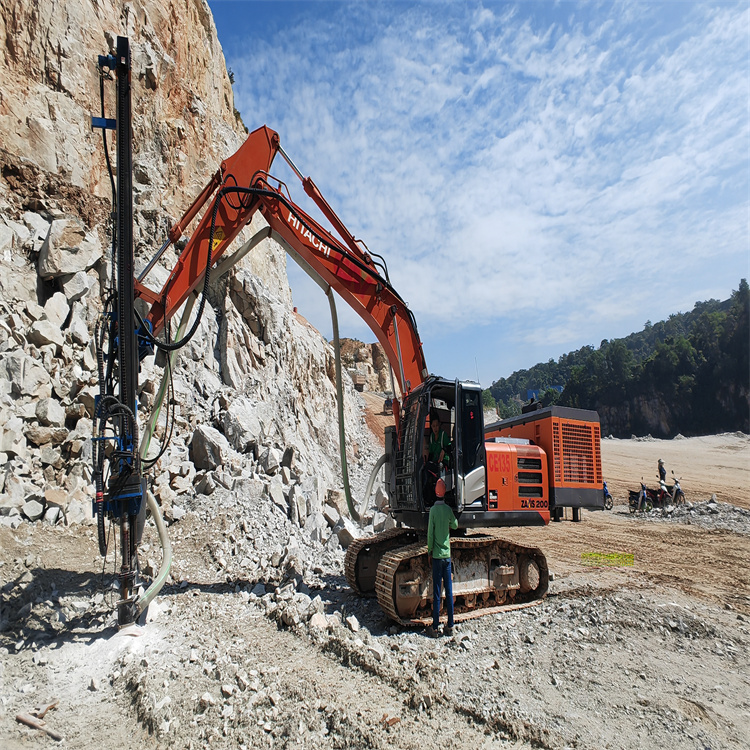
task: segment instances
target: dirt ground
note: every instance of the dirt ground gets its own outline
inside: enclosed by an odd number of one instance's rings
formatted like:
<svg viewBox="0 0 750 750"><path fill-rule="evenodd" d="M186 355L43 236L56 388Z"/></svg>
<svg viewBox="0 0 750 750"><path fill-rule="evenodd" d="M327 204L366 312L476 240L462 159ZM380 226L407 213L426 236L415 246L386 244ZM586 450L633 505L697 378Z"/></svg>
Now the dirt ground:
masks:
<svg viewBox="0 0 750 750"><path fill-rule="evenodd" d="M688 500L708 499L714 493L720 502L728 502L744 508L750 508L750 440L741 433L726 433L718 435L668 440L648 438L622 440L605 438L602 442L602 463L604 476L614 497L627 498L628 489L638 490L641 476L648 486L658 486L658 458L664 459L669 478L672 472L679 478Z"/></svg>
<svg viewBox="0 0 750 750"><path fill-rule="evenodd" d="M366 406L366 420L368 425L373 433L378 439L381 445L384 445L384 436L386 427L394 424L394 419L393 414L384 414L384 398L376 394L366 391L361 394L363 396Z"/></svg>
<svg viewBox="0 0 750 750"><path fill-rule="evenodd" d="M14 531L0 527L0 605L0 746L9 750L56 745L94 750L104 747L314 747L419 748L455 745L467 748L746 748L750 725L750 532L745 520L734 529L716 528L700 513L683 521L630 516L626 492L655 473L658 457L681 478L688 501L699 503L717 495L717 519L726 508L750 509L750 439L736 434L668 441L605 439L602 443L604 473L616 501L612 512L584 513L582 523L566 521L537 529L507 529L508 538L542 548L553 574L549 596L537 606L462 623L453 637L433 640L416 631L392 627L373 600L356 597L348 590L341 571L320 569L308 588L328 620L323 628L281 617L285 591L259 585L236 568L216 566L216 538L231 541L238 533L219 510L196 509L170 529L177 570L149 614L150 624L119 633L114 626L111 566L103 577L93 526L55 527L26 523ZM60 743L16 722L16 716L54 699L61 703L47 714L48 726L65 737ZM633 566L599 567L586 564L588 553L633 553ZM143 539L153 556L158 545L152 528ZM379 425L383 415L367 417Z"/></svg>
<svg viewBox="0 0 750 750"><path fill-rule="evenodd" d="M750 508L750 437L733 433L676 440L628 440L608 439L602 440L602 468L614 501L613 512L585 513L583 523L550 524L546 529L518 529L511 533L512 537L541 547L556 570L566 574L582 570L581 555L587 552L623 552L635 555L632 567L607 570L606 575L619 585L634 577L676 587L690 595L712 600L720 604L730 603L749 613L750 576L746 562L750 557L750 545L745 533L739 536L724 529L708 529L686 524L644 523L627 512L628 491L639 489L641 475L649 486L658 486L657 461L662 457L669 473L674 468L689 502L707 501L714 493L718 501L745 509Z"/></svg>

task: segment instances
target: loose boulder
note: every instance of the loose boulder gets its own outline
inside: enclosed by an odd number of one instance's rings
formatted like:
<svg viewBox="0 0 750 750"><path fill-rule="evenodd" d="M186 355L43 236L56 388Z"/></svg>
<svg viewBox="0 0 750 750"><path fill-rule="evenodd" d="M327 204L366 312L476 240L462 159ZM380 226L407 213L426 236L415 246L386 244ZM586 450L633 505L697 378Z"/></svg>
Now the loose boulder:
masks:
<svg viewBox="0 0 750 750"><path fill-rule="evenodd" d="M92 267L102 256L102 247L95 232L87 232L84 224L78 218L64 218L53 221L40 251L38 263L39 276L46 278L75 274L80 271L85 271Z"/></svg>
<svg viewBox="0 0 750 750"><path fill-rule="evenodd" d="M66 295L61 292L57 292L44 304L44 313L48 321L59 329L62 327L70 312L70 309Z"/></svg>
<svg viewBox="0 0 750 750"><path fill-rule="evenodd" d="M56 354L61 349L64 343L64 337L59 326L47 320L40 320L33 323L28 333L28 340L33 344L40 347L50 344L55 346Z"/></svg>
<svg viewBox="0 0 750 750"><path fill-rule="evenodd" d="M35 413L37 418L42 425L47 426L62 427L65 423L66 414L65 410L58 401L52 398L44 398L39 400L36 406Z"/></svg>
<svg viewBox="0 0 750 750"><path fill-rule="evenodd" d="M262 431L261 423L255 413L254 407L248 399L241 397L233 401L225 413L222 422L225 435L234 449L242 453L246 452L258 442L261 437Z"/></svg>
<svg viewBox="0 0 750 750"><path fill-rule="evenodd" d="M70 304L84 297L92 287L94 282L84 271L79 271L63 282L63 288L64 294Z"/></svg>
<svg viewBox="0 0 750 750"><path fill-rule="evenodd" d="M226 438L216 429L206 425L199 425L194 432L190 445L190 456L197 470L213 470L224 463L229 444Z"/></svg>
<svg viewBox="0 0 750 750"><path fill-rule="evenodd" d="M31 499L23 504L22 511L23 515L32 522L40 519L44 512L44 505L36 499Z"/></svg>

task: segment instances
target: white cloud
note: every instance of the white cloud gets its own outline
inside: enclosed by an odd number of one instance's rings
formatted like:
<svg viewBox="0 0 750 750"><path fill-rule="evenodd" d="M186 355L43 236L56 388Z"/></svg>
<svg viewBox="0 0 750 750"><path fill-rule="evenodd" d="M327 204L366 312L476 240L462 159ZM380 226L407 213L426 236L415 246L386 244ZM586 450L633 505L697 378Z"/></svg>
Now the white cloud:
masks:
<svg viewBox="0 0 750 750"><path fill-rule="evenodd" d="M310 5L305 15L268 38L262 28L245 30L234 40L219 22L219 33L236 80L236 104L250 128L266 123L280 132L283 145L305 174L310 174L353 233L387 258L393 284L413 308L429 355L450 349L449 336L469 338L480 323L500 331L519 331L530 344L565 347L612 337L614 332L673 311L667 307L674 274L679 277L683 297L699 299L700 289L726 287L725 296L746 271L749 250L747 213L749 128L747 31L750 14L743 6L684 5L673 15L673 6L587 5L341 4ZM511 344L500 347L484 339L476 343L497 349L493 379L507 373ZM321 315L328 318L327 302L319 292Z"/></svg>

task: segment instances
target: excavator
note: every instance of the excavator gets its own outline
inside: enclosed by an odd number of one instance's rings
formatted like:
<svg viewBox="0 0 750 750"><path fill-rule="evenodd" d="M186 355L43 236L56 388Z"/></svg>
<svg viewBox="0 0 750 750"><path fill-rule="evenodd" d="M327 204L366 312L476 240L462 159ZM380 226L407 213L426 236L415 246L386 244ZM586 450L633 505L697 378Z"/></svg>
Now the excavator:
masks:
<svg viewBox="0 0 750 750"><path fill-rule="evenodd" d="M426 530L435 477L441 472L446 486L446 502L454 509L459 525L452 542L453 582L457 621L526 604L545 596L549 579L546 559L540 550L505 540L497 529L508 526L547 525L550 519L548 466L545 450L527 440L485 435L481 387L477 384L429 374L414 316L390 282L386 262L350 233L309 177L304 177L282 147L278 133L265 126L250 132L240 149L224 161L138 277L133 274L132 205L128 204L130 156L129 48L125 37L118 37L117 55L99 57L100 70L115 72L118 85L118 114L116 120L94 117L94 126L118 130L117 221L113 266L118 274L109 321L109 347L107 374L100 365L101 394L97 403L94 473L101 550L105 550L103 518L120 519L121 552L119 624L131 623L147 602L133 592L139 519L143 517L143 441L139 444L136 421L137 361L156 347L171 357L197 330L211 278L226 272L264 239L273 238L330 296L333 289L366 322L382 346L392 369L394 424L386 429L386 451L375 469L385 466L389 512L395 524L385 532L350 543L345 556L345 575L353 591L375 597L389 618L407 626L425 622L432 608L432 585L426 545ZM285 183L270 173L275 157L284 159L334 230L330 232L294 202ZM150 290L144 279L169 246L178 242L196 219L196 224L161 290ZM425 459L430 420L437 417L451 434L446 462L436 469ZM186 332L188 314L183 313L177 341L170 340L168 323L185 305L189 307L200 293L201 303L190 331ZM238 234L258 212L267 224L237 251L227 254Z"/></svg>

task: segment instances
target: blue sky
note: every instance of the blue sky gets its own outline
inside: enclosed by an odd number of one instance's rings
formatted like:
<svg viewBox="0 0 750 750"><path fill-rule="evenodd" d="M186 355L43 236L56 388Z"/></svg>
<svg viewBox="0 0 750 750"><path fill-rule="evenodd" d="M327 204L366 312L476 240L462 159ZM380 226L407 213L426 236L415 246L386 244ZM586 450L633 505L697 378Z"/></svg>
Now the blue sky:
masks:
<svg viewBox="0 0 750 750"><path fill-rule="evenodd" d="M279 132L283 147L304 174L312 177L350 231L387 260L392 284L414 311L430 371L452 378L479 379L484 387L514 371L583 346L622 336L710 297L725 299L748 273L750 254L750 7L748 3L632 2L250 2L209 0L227 62L235 76L235 104L250 130L265 124ZM325 295L289 260L288 269L296 306L325 336L331 337L330 315ZM341 302L339 312L341 335L375 341L368 328ZM307 208L301 187L280 159L273 171L288 182L294 199Z"/></svg>

